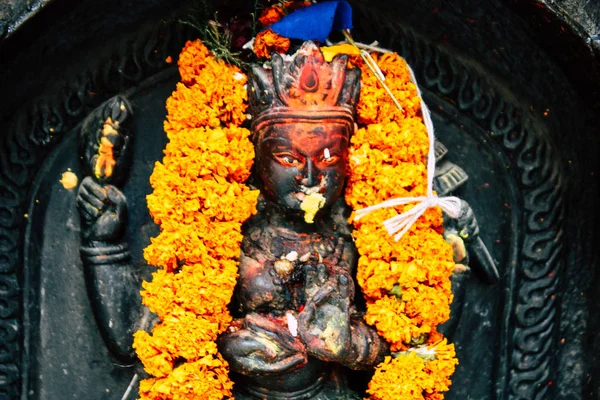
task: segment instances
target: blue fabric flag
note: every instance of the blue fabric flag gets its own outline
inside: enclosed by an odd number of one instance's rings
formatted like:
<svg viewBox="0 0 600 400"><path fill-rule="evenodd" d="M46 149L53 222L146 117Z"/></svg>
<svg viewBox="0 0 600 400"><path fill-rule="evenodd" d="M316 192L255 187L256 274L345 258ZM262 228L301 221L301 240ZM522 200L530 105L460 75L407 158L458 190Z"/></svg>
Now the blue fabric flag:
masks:
<svg viewBox="0 0 600 400"><path fill-rule="evenodd" d="M345 1L329 1L327 2L319 3L296 10L279 21L269 26L274 32L282 36L292 39L325 41L332 31L336 31L352 28L352 10L350 5Z"/></svg>

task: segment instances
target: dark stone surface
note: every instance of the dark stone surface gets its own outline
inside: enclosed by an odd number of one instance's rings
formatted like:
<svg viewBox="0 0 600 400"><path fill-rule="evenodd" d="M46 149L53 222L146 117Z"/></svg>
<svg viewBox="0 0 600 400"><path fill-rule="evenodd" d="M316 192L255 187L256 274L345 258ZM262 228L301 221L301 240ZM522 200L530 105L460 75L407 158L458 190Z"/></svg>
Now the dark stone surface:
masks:
<svg viewBox="0 0 600 400"><path fill-rule="evenodd" d="M2 0L0 3L0 41L17 30L23 23L36 14L44 7L49 4L52 0Z"/></svg>
<svg viewBox="0 0 600 400"><path fill-rule="evenodd" d="M600 34L600 8L598 2L587 0L553 0L542 2L550 8L554 7L558 8L558 12L554 12L557 14L561 14L574 23L578 24L591 36L596 36Z"/></svg>
<svg viewBox="0 0 600 400"><path fill-rule="evenodd" d="M29 265L39 266L26 271L25 281L32 286L41 286L42 290L29 290L26 302L32 305L26 315L37 327L29 331L29 356L23 367L24 383L28 399L80 399L91 395L95 399L108 399L121 398L136 371L136 365L121 362L110 353L101 337L84 282L84 268L79 252L81 230L79 214L76 205L77 190L67 190L57 183L63 172L69 169L80 177L84 176L78 152L72 151L79 147L79 131L72 130L43 165L33 186L31 197L39 201L31 207L27 237L30 244L23 254ZM131 210L130 218L135 224L128 224L125 236L134 260L142 260L142 250L158 232L146 210L145 195L151 192L148 179L157 159L161 157L166 141L165 137L156 131L155 140L134 142L134 163L129 171L130 177L124 192L128 199ZM161 125L166 115L163 100L176 85L172 74L161 81L160 87L144 85L137 91L130 94L135 107L143 106L146 113L144 119L136 123L134 135L140 135Z"/></svg>
<svg viewBox="0 0 600 400"><path fill-rule="evenodd" d="M482 227L481 235L499 266L501 284L487 287L475 277L466 284L466 301L454 337L460 361L448 399L600 399L600 320L598 262L595 246L598 236L597 186L600 67L598 53L579 26L571 25L563 15L533 1L401 1L393 2L355 2L356 37L364 41L376 40L400 52L412 65L436 115L437 133L449 149L449 159L466 170L471 179L459 194L471 203ZM165 77L141 83L169 67L163 62L167 55L176 57L185 37L193 37L169 18L187 5L156 0L136 2L55 0L0 42L0 166L0 398L119 398L133 371L116 368L103 345L87 302L77 249L79 236L73 195L57 186L57 174L69 167L78 172L74 128L96 107L113 95L130 93L136 116L136 152L129 182L125 187L131 219L127 234L134 262L142 262L141 251L156 229L149 222L144 197L148 191L147 178L165 140L160 121L165 117L163 105L176 79L173 69ZM6 14L23 2L2 2L0 16L7 33ZM40 182L40 190L34 192L33 181Z"/></svg>

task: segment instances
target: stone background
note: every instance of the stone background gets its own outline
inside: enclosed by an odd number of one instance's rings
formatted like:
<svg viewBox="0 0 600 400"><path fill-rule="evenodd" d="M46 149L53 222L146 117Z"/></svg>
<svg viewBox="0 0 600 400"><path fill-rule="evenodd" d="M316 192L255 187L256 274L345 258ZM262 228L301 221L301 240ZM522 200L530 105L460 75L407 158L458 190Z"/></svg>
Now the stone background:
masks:
<svg viewBox="0 0 600 400"><path fill-rule="evenodd" d="M600 2L596 0L544 0L540 2L544 4L549 8L566 15L565 16L581 26L589 36L595 36L597 41L600 31Z"/></svg>
<svg viewBox="0 0 600 400"><path fill-rule="evenodd" d="M573 25L579 26L583 34L598 41L600 40L600 1L596 0L539 0L538 2L557 14L561 15ZM0 40L9 36L14 32L25 22L53 0L0 0ZM517 2L517 0L506 0L507 3L511 1Z"/></svg>

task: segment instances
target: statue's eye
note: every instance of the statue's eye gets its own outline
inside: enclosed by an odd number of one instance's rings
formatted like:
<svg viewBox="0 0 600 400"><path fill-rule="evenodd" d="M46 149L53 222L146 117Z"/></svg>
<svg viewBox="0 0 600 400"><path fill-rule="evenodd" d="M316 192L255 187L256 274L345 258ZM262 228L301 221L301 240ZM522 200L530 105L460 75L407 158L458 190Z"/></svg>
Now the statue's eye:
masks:
<svg viewBox="0 0 600 400"><path fill-rule="evenodd" d="M291 154L287 153L280 153L278 154L274 154L274 155L277 160L277 161L286 166L299 166L300 162L300 161Z"/></svg>
<svg viewBox="0 0 600 400"><path fill-rule="evenodd" d="M326 148L321 156L319 161L323 164L327 165L331 165L336 163L339 159L339 156L335 154L331 154L330 149Z"/></svg>

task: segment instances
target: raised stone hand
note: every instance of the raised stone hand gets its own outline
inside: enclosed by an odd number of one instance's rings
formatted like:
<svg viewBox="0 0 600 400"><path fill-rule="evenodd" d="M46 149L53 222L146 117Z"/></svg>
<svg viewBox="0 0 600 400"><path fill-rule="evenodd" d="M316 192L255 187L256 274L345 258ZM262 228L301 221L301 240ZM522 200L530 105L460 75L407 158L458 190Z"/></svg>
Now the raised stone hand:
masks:
<svg viewBox="0 0 600 400"><path fill-rule="evenodd" d="M113 243L121 240L126 225L127 215L127 202L125 197L121 191L114 186L110 185L102 185L96 182L91 176L84 178L79 188L77 199L77 205L79 209L82 223L82 230L83 238L87 241L93 241Z"/></svg>
<svg viewBox="0 0 600 400"><path fill-rule="evenodd" d="M461 213L456 220L456 229L458 232L459 236L469 243L476 239L479 235L479 225L472 209L469 204L465 201L461 199Z"/></svg>
<svg viewBox="0 0 600 400"><path fill-rule="evenodd" d="M447 241L452 245L454 253L454 261L461 265L471 264L469 261L470 255L478 261L473 265L484 280L489 283L493 283L499 281L499 275L494 261L485 245L479 235L479 225L472 209L466 201L461 200L461 211L459 217L455 219L446 218L444 235Z"/></svg>
<svg viewBox="0 0 600 400"><path fill-rule="evenodd" d="M353 282L350 276L344 271L340 269L333 269L336 273L329 276L326 266L322 263L315 266L307 266L305 276L305 289L307 300L304 309L299 316L299 335L306 346L308 354L320 359L328 361L344 361L350 355L352 348L352 333L350 317L350 310L353 294Z"/></svg>
<svg viewBox="0 0 600 400"><path fill-rule="evenodd" d="M228 361L233 371L247 375L275 375L288 372L306 364L307 360L305 349L301 342L290 333L286 326L255 313L250 313L245 318L241 329L231 333L227 333L222 336L219 343L219 347L223 355Z"/></svg>

